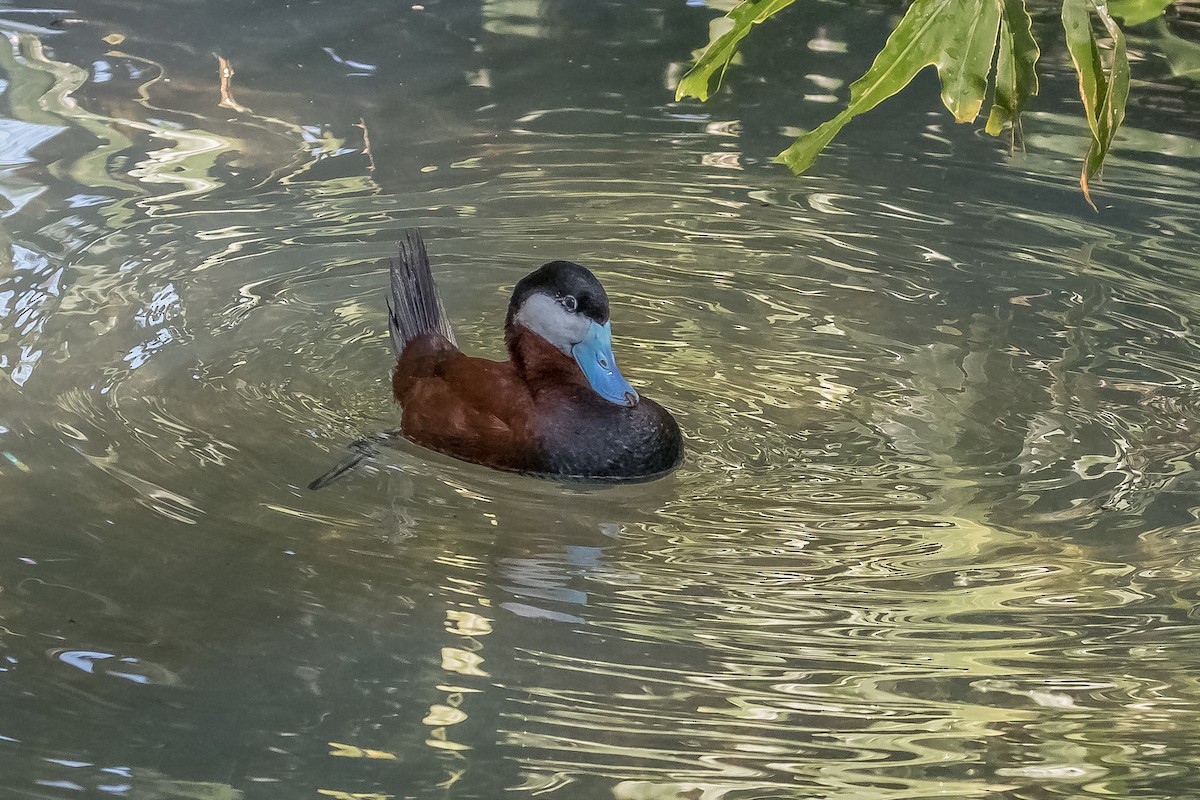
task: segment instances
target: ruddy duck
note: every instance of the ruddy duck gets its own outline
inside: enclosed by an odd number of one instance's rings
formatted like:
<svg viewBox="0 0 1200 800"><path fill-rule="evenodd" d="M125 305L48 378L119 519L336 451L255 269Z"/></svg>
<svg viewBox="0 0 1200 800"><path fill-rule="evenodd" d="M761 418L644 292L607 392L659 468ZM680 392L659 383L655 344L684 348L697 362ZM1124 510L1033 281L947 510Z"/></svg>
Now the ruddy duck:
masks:
<svg viewBox="0 0 1200 800"><path fill-rule="evenodd" d="M389 331L396 362L392 376L393 394L402 407L401 434L415 443L459 459L495 468L551 478L606 482L651 480L672 471L683 459L683 439L676 421L663 407L635 391L617 369L612 348L608 298L602 285L588 269L568 261L551 261L516 283L505 320L505 342L511 360L498 362L465 355L458 348L435 285L425 245L418 230L410 230L400 244L398 258L390 262Z"/></svg>

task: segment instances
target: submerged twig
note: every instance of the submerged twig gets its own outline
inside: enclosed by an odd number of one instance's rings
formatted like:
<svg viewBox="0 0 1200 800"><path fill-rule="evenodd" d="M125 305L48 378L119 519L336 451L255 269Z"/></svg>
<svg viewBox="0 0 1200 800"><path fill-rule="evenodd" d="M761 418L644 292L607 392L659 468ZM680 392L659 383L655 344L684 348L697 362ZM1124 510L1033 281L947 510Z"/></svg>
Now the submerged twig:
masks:
<svg viewBox="0 0 1200 800"><path fill-rule="evenodd" d="M231 80L235 72L229 60L220 55L213 53L219 64L220 98L218 106L240 112L250 112L250 110L240 104L233 98Z"/></svg>
<svg viewBox="0 0 1200 800"><path fill-rule="evenodd" d="M376 165L372 154L369 133L365 119L360 117L359 122L353 125L353 126L361 129L363 134L363 153L369 160L368 171L373 174L376 170Z"/></svg>
<svg viewBox="0 0 1200 800"><path fill-rule="evenodd" d="M363 438L350 443L349 447L351 454L338 463L328 471L309 483L307 488L315 491L326 487L333 483L356 468L365 461L379 454L379 449L375 442L386 441L391 438L389 434L376 434L371 439Z"/></svg>

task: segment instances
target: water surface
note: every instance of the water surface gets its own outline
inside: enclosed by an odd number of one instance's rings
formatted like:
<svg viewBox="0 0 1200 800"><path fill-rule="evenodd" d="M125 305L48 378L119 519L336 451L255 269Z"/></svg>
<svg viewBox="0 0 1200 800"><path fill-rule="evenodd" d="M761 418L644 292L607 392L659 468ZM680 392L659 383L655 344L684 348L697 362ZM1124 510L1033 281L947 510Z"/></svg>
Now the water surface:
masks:
<svg viewBox="0 0 1200 800"><path fill-rule="evenodd" d="M1185 797L1200 792L1197 665L1198 521L1200 247L1196 86L1174 81L1146 42L1129 121L1091 212L1075 185L1084 132L1064 54L1047 47L1042 95L1022 152L948 119L928 78L850 129L802 180L769 163L793 130L827 119L888 33L893 3L822 3L767 26L711 104L672 103L673 86L718 11L685 2L266 3L96 0L81 7L3 9L0 196L0 795L17 798L534 797L719 800L762 798ZM359 437L394 426L381 261L407 227L422 227L462 346L499 357L504 306L513 283L545 260L570 257L597 271L611 295L617 351L627 378L678 415L689 457L673 477L641 486L589 489L494 473L401 444L323 492L304 489Z"/></svg>

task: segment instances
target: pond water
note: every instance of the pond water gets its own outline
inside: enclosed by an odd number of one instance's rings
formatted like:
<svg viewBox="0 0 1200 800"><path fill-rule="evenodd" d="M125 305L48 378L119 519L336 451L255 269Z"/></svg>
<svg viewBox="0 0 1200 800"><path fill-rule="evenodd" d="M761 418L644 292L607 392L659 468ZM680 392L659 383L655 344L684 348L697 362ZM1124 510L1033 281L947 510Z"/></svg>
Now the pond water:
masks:
<svg viewBox="0 0 1200 800"><path fill-rule="evenodd" d="M820 2L764 27L711 104L673 103L673 86L721 10L698 3L552 0L236 2L94 0L81 6L0 8L0 196L0 796L15 798L583 798L650 799L1183 797L1200 795L1200 524L1200 198L1200 97L1139 37L1131 117L1090 211L1075 184L1085 133L1061 44L1046 46L1041 97L1021 151L948 119L929 76L845 133L801 180L769 162L794 130L826 120L886 37L898 3ZM318 493L304 486L344 456L351 440L393 427L382 260L408 226L424 229L445 301L465 350L500 357L504 307L514 281L548 259L571 258L594 268L611 294L617 355L635 387L674 410L687 436L688 458L674 476L645 485L588 489L499 474L400 444ZM1058 42L1050 12L1037 19L1047 42Z"/></svg>

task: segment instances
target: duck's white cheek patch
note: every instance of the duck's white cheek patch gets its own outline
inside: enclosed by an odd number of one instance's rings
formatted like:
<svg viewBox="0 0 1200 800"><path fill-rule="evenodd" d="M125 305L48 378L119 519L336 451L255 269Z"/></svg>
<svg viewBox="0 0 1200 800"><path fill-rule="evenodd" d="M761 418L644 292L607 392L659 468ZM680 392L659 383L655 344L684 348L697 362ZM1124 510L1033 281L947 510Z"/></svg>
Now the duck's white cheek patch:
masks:
<svg viewBox="0 0 1200 800"><path fill-rule="evenodd" d="M581 314L569 312L554 299L546 294L534 294L525 300L515 316L515 321L542 337L565 354L571 355L571 348L585 338L591 321Z"/></svg>

